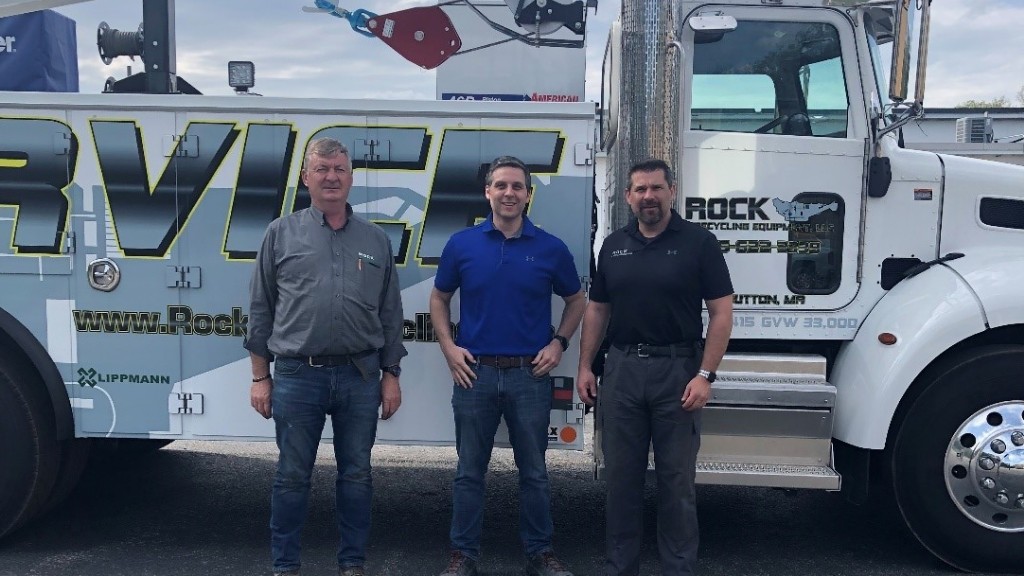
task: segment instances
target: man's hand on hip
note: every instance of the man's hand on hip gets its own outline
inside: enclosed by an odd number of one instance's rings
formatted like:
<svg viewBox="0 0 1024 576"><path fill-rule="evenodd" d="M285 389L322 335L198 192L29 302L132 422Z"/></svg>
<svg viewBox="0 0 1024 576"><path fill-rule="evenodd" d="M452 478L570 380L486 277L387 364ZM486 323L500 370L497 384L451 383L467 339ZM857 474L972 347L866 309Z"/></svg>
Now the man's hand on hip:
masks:
<svg viewBox="0 0 1024 576"><path fill-rule="evenodd" d="M474 356L466 349L453 344L449 346L441 346L441 350L444 355L450 369L454 382L465 389L472 388L472 381L476 379L476 375L470 367L470 363L476 364Z"/></svg>
<svg viewBox="0 0 1024 576"><path fill-rule="evenodd" d="M548 345L541 349L532 361L533 368L532 373L535 377L540 377L546 375L560 363L563 351L560 343L556 340L552 340Z"/></svg>

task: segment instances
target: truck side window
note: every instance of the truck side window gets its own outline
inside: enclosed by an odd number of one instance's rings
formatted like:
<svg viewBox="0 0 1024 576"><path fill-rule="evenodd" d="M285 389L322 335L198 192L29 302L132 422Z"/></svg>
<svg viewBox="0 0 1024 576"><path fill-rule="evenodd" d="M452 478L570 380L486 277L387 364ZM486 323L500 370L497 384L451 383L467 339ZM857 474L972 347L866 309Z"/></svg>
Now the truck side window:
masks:
<svg viewBox="0 0 1024 576"><path fill-rule="evenodd" d="M821 23L740 20L736 30L715 38L698 38L694 43L693 74L691 86L691 130L758 133L845 138L849 105L841 58L839 33L832 25Z"/></svg>
<svg viewBox="0 0 1024 576"><path fill-rule="evenodd" d="M807 112L810 122L811 135L845 138L847 130L847 100L841 60L838 56L830 59L802 66L799 73L801 79L803 96L807 104Z"/></svg>

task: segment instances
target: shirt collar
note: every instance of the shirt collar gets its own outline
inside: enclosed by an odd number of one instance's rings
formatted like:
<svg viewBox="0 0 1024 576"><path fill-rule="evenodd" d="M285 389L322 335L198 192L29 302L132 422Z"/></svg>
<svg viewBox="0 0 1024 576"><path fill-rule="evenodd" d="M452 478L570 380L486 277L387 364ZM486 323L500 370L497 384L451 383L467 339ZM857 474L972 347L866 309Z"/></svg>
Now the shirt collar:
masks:
<svg viewBox="0 0 1024 576"><path fill-rule="evenodd" d="M326 226L327 224L324 213L321 210L311 203L308 210L313 221L322 226ZM350 204L346 202L346 215L347 215L345 227L347 228L348 222L353 214L353 210Z"/></svg>
<svg viewBox="0 0 1024 576"><path fill-rule="evenodd" d="M523 223L515 238L522 236L532 237L536 236L536 227L524 212L523 217ZM493 221L493 213L490 213L484 221L480 225L483 232L498 231L494 226Z"/></svg>

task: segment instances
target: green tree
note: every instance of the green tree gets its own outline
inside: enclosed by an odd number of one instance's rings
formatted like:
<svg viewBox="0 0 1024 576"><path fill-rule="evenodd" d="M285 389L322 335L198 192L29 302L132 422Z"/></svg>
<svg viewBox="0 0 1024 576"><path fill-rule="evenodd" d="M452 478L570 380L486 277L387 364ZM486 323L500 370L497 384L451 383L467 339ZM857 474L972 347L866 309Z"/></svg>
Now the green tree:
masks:
<svg viewBox="0 0 1024 576"><path fill-rule="evenodd" d="M958 108L999 108L1006 107L1010 104L1008 98L1004 96L1000 96L991 100L967 100L962 102L957 105ZM1024 86L1022 86L1022 92L1024 92ZM1022 94L1018 94L1019 98Z"/></svg>

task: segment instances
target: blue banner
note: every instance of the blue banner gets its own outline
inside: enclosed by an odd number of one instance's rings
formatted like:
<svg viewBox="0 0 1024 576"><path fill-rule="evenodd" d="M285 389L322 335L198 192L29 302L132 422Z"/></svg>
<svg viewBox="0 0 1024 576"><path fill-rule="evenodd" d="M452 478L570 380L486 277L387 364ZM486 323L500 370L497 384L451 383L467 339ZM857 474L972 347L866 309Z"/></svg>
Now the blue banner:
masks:
<svg viewBox="0 0 1024 576"><path fill-rule="evenodd" d="M74 20L51 10L41 11L0 18L0 91L78 92L79 86L76 26Z"/></svg>
<svg viewBox="0 0 1024 576"><path fill-rule="evenodd" d="M531 101L530 96L525 94L482 94L478 93L474 94L468 93L442 93L441 100L472 101Z"/></svg>

